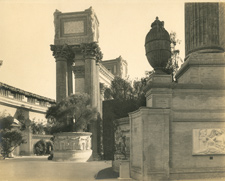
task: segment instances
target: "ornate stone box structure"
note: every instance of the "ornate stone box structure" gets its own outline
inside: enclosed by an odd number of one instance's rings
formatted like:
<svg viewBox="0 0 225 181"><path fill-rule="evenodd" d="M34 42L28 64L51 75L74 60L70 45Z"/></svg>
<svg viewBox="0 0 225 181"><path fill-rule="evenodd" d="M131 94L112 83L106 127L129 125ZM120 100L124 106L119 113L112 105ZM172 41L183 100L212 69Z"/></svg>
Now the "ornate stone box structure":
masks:
<svg viewBox="0 0 225 181"><path fill-rule="evenodd" d="M85 132L65 132L61 133L58 133L53 136L55 136L54 141L54 155L53 160L56 161L67 161L84 162L88 161L91 157L92 153L91 146L91 133Z"/></svg>
<svg viewBox="0 0 225 181"><path fill-rule="evenodd" d="M63 13L59 12L61 11L56 10L54 14L55 34L55 40L54 44L56 45L60 45L65 44L72 45L84 43L98 42L99 34L98 29L99 23L97 17L92 8L91 6L90 8L84 11L79 12Z"/></svg>

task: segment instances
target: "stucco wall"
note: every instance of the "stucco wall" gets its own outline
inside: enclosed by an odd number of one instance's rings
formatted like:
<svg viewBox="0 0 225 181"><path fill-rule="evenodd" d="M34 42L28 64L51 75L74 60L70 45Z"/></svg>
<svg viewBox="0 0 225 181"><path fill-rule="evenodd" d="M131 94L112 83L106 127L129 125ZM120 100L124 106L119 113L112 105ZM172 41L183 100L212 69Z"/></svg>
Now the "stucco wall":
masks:
<svg viewBox="0 0 225 181"><path fill-rule="evenodd" d="M45 113L43 112L38 112L30 110L29 111L25 110L27 111L24 111L24 115L25 117L31 119L29 120L37 122L42 123L40 122L44 123L47 123L47 119L45 117ZM0 113L4 113L3 112L7 115L13 116L13 117L15 116L18 109L19 108L9 106L1 105L0 106Z"/></svg>
<svg viewBox="0 0 225 181"><path fill-rule="evenodd" d="M170 171L173 178L179 178L182 174L183 178L189 178L196 177L195 174L202 177L211 177L215 173L223 175L225 171L225 154L217 154L195 155L193 153L193 139L197 139L193 137L193 129L220 129L225 128L225 95L224 90L190 89L176 90L175 88L172 100L171 117L172 118L170 138ZM191 175L188 173L192 173Z"/></svg>

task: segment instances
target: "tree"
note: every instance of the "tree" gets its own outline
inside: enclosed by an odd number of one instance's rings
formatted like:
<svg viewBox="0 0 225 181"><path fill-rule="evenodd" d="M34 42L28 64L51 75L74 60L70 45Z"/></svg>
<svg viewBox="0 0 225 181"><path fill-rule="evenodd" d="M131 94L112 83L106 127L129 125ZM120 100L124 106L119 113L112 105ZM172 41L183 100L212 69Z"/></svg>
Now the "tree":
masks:
<svg viewBox="0 0 225 181"><path fill-rule="evenodd" d="M23 139L21 131L19 129L13 128L13 122L14 118L10 116L1 116L0 119L0 141L1 153L5 159L5 157L9 157L9 155L15 148L24 143L25 143L25 140Z"/></svg>
<svg viewBox="0 0 225 181"><path fill-rule="evenodd" d="M171 32L170 34L171 48L171 57L168 62L166 69L166 72L172 75L173 80L175 81L175 76L177 72L179 67L179 63L183 63L183 61L179 55L180 52L177 48L176 50L176 46L178 43L179 45L181 41L178 39L177 38L176 34L175 32Z"/></svg>
<svg viewBox="0 0 225 181"><path fill-rule="evenodd" d="M126 80L123 79L119 77L115 77L111 84L111 85L110 89L106 89L105 92L109 94L110 94L113 99L124 100L129 99L131 94L132 94L132 90L131 83Z"/></svg>
<svg viewBox="0 0 225 181"><path fill-rule="evenodd" d="M90 97L88 94L84 93L79 93L81 94L74 94L52 106L48 109L46 114L46 118L52 120L52 133L57 132L70 132L87 131L89 123L97 118L97 110L96 108L92 108L90 104Z"/></svg>

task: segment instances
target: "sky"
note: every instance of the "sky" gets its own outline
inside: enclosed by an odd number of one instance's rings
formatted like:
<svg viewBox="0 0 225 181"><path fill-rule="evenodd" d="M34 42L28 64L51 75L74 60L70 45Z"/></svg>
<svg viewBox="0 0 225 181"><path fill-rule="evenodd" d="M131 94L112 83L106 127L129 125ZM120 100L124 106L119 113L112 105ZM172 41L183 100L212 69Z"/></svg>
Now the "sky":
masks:
<svg viewBox="0 0 225 181"><path fill-rule="evenodd" d="M180 51L181 58L184 59L184 6L184 0L106 0L15 0L0 0L0 60L3 60L3 64L0 68L0 82L2 82L21 89L50 98L55 99L56 95L56 67L55 60L50 49L50 44L54 44L54 33L53 12L57 9L63 13L70 12L83 11L91 6L94 10L99 20L99 32L100 30L99 45L103 54L103 60L113 59L122 56L128 63L128 73L131 80L144 77L145 71L153 70L146 59L144 46L145 42L145 37L149 31L152 23L158 15L160 21L164 21L165 29L170 33L171 31L176 32L178 39L182 41L177 47Z"/></svg>

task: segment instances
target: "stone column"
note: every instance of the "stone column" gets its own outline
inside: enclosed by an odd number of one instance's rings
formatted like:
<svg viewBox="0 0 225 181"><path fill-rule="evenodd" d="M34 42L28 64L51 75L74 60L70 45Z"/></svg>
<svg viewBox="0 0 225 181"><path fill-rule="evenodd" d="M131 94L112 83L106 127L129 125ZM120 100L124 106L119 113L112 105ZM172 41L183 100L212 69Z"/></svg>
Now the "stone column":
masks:
<svg viewBox="0 0 225 181"><path fill-rule="evenodd" d="M62 57L58 57L57 59L56 57L56 101L58 102L62 100L68 96L67 89L67 64L66 59Z"/></svg>
<svg viewBox="0 0 225 181"><path fill-rule="evenodd" d="M103 110L103 105L102 105L104 100L104 96L105 88L103 83L100 83L100 113L102 117L102 110L103 112L102 108Z"/></svg>
<svg viewBox="0 0 225 181"><path fill-rule="evenodd" d="M97 88L96 86L97 94L97 105L98 113L99 111L101 118L102 116L101 101L101 95L100 88L99 73L99 62L96 62L96 76L97 74L96 79L97 79L96 82Z"/></svg>
<svg viewBox="0 0 225 181"><path fill-rule="evenodd" d="M190 53L200 50L211 50L209 51L215 50L219 51L223 50L222 46L220 42L222 38L221 39L222 35L224 38L224 32L219 32L222 30L219 30L219 25L223 17L219 16L219 12L221 8L220 9L219 3L186 3L185 6L185 48L186 56Z"/></svg>
<svg viewBox="0 0 225 181"><path fill-rule="evenodd" d="M72 66L73 60L69 60L67 63L67 64L68 80L67 78L68 82L68 95L74 94L73 93L73 77Z"/></svg>
<svg viewBox="0 0 225 181"><path fill-rule="evenodd" d="M82 52L85 58L85 92L89 94L91 98L91 106L98 109L98 103L101 102L97 99L99 98L100 100L99 93L99 80L98 76L99 76L97 69L96 63L102 58L102 54L98 45L99 44L93 43L89 43L91 44L82 44L81 46ZM92 133L92 148L93 152L92 157L93 155L93 160L97 160L99 159L98 148L98 128L97 121L93 121L91 124L90 128Z"/></svg>
<svg viewBox="0 0 225 181"><path fill-rule="evenodd" d="M51 49L53 52L53 56L55 57L56 61L56 101L58 102L62 100L68 96L68 81L67 62L68 58L69 60L73 59L74 55L71 49L68 45L51 45Z"/></svg>
<svg viewBox="0 0 225 181"><path fill-rule="evenodd" d="M97 82L96 61L95 57L91 56L89 56L85 58L85 92L89 94L91 98L91 103L92 107L96 107L97 109Z"/></svg>

